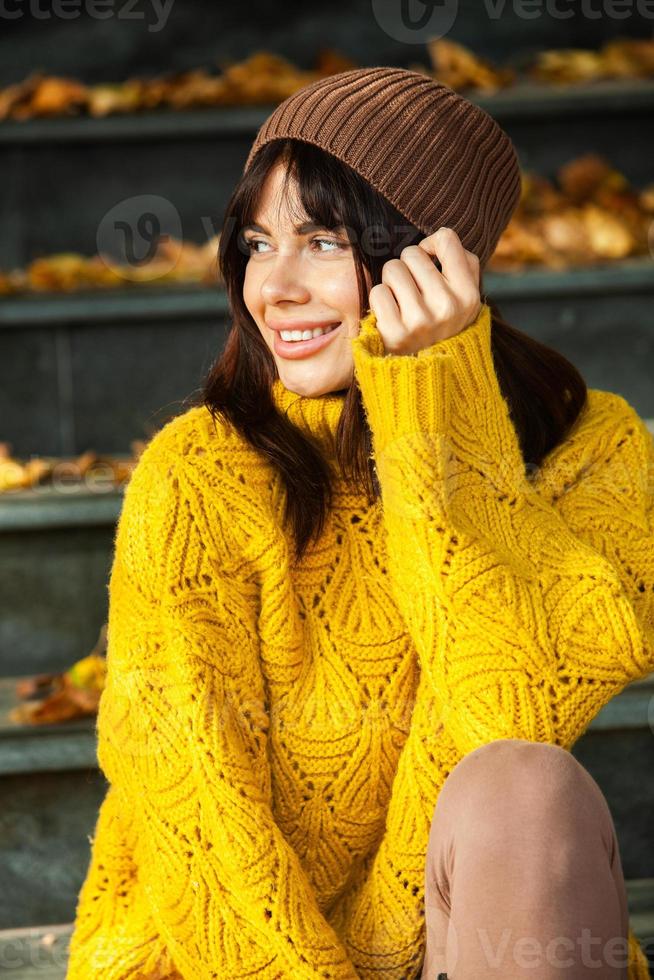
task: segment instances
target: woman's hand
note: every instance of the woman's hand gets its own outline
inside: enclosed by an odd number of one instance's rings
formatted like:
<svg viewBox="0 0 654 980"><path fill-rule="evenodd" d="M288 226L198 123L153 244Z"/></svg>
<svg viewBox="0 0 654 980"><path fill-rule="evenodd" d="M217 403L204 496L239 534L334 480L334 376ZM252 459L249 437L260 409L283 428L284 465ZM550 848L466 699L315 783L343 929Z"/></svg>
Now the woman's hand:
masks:
<svg viewBox="0 0 654 980"><path fill-rule="evenodd" d="M464 248L456 232L452 228L442 227L416 245L408 246L401 251L401 258L388 260L382 268L382 282L372 287L369 294L370 308L375 315L377 328L383 340L386 352L394 354L413 354L439 341L457 334L476 319L481 309L478 256ZM440 261L442 272L438 270L430 256L434 256Z"/></svg>

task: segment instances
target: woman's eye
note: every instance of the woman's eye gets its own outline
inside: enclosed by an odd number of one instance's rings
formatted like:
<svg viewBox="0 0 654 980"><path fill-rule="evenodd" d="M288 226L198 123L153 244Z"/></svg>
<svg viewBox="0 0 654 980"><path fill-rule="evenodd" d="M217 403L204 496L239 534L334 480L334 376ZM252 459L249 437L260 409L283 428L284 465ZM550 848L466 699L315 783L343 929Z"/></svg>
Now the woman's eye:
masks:
<svg viewBox="0 0 654 980"><path fill-rule="evenodd" d="M262 244L267 244L259 240L250 239L245 242L248 252L253 253L258 253L257 245Z"/></svg>
<svg viewBox="0 0 654 980"><path fill-rule="evenodd" d="M344 245L337 241L321 238L316 238L311 241L311 246L318 244L331 246L333 247L326 250L327 251L331 251L345 248ZM258 239L250 239L245 241L249 253L260 254L257 245L266 245L267 243Z"/></svg>
<svg viewBox="0 0 654 980"><path fill-rule="evenodd" d="M343 247L340 242L328 239L321 238L317 238L312 240L312 244L317 243L325 244L332 246L336 249L341 249Z"/></svg>

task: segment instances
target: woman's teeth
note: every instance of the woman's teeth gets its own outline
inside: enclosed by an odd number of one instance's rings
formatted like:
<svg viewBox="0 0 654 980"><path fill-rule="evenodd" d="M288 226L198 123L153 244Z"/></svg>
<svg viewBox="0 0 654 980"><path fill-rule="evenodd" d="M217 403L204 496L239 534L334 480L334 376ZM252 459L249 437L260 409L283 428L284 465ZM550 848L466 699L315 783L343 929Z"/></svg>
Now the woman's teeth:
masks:
<svg viewBox="0 0 654 980"><path fill-rule="evenodd" d="M326 327L319 327L312 330L307 330L303 331L297 330L284 330L280 331L281 339L285 341L306 341L330 332L340 324L336 323Z"/></svg>

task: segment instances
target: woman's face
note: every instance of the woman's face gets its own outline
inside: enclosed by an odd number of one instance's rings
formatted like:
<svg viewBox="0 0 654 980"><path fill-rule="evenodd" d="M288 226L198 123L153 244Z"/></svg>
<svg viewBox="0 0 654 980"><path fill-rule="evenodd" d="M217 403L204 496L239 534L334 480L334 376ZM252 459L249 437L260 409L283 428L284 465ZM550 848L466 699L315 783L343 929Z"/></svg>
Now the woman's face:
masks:
<svg viewBox="0 0 654 980"><path fill-rule="evenodd" d="M287 389L302 395L317 396L348 387L354 374L350 340L359 333L359 296L352 248L343 228L331 232L315 226L301 226L302 219L291 213L292 209L304 213L292 180L287 190L289 202L281 201L283 165L279 162L268 176L263 187L255 223L241 230L249 252L243 288L244 301L274 358L281 381ZM281 330L307 331L324 325L325 333L310 340L284 339Z"/></svg>

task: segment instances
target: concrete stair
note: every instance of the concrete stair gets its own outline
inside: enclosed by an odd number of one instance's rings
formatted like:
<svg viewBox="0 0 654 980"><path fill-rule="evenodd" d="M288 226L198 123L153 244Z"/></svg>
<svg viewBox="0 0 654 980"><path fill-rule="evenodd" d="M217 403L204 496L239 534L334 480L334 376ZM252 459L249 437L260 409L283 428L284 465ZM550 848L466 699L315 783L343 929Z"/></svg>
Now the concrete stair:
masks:
<svg viewBox="0 0 654 980"><path fill-rule="evenodd" d="M68 941L72 932L72 923L0 930L0 963L9 980L65 980ZM649 959L651 970L654 965L654 878L627 881L627 888L631 925Z"/></svg>

